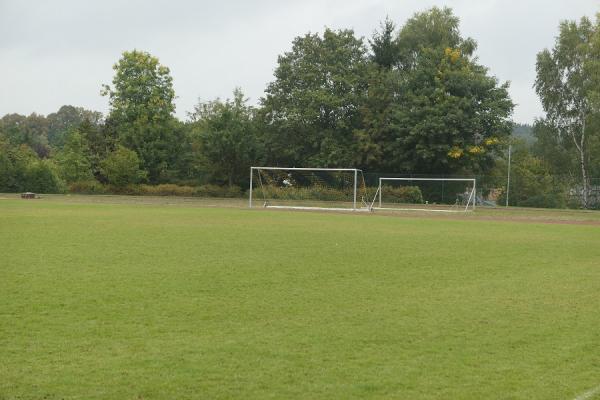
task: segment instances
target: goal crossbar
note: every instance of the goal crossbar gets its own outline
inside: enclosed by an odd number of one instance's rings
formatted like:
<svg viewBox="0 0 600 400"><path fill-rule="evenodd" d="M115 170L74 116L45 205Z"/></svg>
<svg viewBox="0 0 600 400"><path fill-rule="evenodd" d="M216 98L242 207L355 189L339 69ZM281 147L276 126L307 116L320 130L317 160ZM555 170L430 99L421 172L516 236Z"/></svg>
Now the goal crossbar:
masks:
<svg viewBox="0 0 600 400"><path fill-rule="evenodd" d="M353 171L362 172L362 170L353 168L308 168L292 167L288 168L284 167L251 167L251 170L282 170L289 171L287 170L308 171Z"/></svg>
<svg viewBox="0 0 600 400"><path fill-rule="evenodd" d="M468 206L472 205L472 210L475 210L476 182L476 178L407 178L385 177L380 177L376 194L373 203L378 196L379 207L372 207L373 209L407 211L421 211L444 212L457 212L458 210L437 209L433 208L403 207L383 207L382 198L383 187L382 186L385 181L420 181L427 182L425 181L448 182L470 182L472 185L464 210L464 212L470 211Z"/></svg>

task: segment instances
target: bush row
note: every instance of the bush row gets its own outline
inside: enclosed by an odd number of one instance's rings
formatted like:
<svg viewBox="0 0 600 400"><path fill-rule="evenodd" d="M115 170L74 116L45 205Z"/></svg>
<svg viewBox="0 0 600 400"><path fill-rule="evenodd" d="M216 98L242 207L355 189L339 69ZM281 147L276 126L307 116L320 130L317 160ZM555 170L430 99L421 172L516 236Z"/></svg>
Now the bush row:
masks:
<svg viewBox="0 0 600 400"><path fill-rule="evenodd" d="M353 191L344 191L344 190L326 187L319 187L315 186L311 187L295 187L291 186L287 187L269 186L264 186L262 190L257 190L257 196L261 196L264 195L267 199L288 200L304 200L327 201L351 201L353 197Z"/></svg>
<svg viewBox="0 0 600 400"><path fill-rule="evenodd" d="M55 174L49 174L50 169L44 168L32 168L32 179L28 180L27 185L15 189L23 191L28 190L40 193L65 193L99 195L117 194L122 195L155 196L211 197L228 198L238 198L247 196L247 192L237 186L222 186L210 184L196 186L169 184L150 185L144 184L134 184L123 186L106 185L94 180L71 183L65 188L63 183L57 183L53 178ZM264 186L264 192L255 189L255 196L265 196L269 199L288 200L342 201L352 201L353 191L324 187L286 187ZM423 203L423 198L419 187L384 187L386 201L402 203ZM370 199L375 192L375 188L368 188ZM46 182L52 182L51 186Z"/></svg>
<svg viewBox="0 0 600 400"><path fill-rule="evenodd" d="M39 193L64 193L66 190L66 185L57 172L55 166L50 162L46 160L36 160L29 163L26 166L19 169L14 167L7 162L3 163L2 155L0 153L0 192L24 192L29 191Z"/></svg>
<svg viewBox="0 0 600 400"><path fill-rule="evenodd" d="M382 190L384 194L384 198L386 202L396 203L419 204L424 203L423 195L419 187L413 186L405 186L397 187L387 186L383 186Z"/></svg>
<svg viewBox="0 0 600 400"><path fill-rule="evenodd" d="M96 181L85 181L71 184L68 189L69 193L88 194L112 194L150 196L173 196L196 197L211 197L232 198L241 197L245 194L240 187L234 186L221 186L209 184L198 186L185 186L173 184L168 184L150 185L142 184L128 185L120 187L111 185L104 185Z"/></svg>
<svg viewBox="0 0 600 400"><path fill-rule="evenodd" d="M266 199L293 200L335 201L352 201L353 197L353 191L326 187L320 187L316 186L310 187L285 187L265 186L264 191ZM403 203L410 203L423 204L423 197L419 187L413 186L396 187L388 186L383 186L386 202ZM371 199L376 192L376 188L367 188L367 198Z"/></svg>

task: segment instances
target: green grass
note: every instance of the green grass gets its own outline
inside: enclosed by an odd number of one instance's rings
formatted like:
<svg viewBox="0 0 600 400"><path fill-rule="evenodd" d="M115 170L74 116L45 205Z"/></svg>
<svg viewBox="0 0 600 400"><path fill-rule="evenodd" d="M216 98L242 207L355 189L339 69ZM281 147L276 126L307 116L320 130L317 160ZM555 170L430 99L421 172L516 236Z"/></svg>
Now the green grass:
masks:
<svg viewBox="0 0 600 400"><path fill-rule="evenodd" d="M600 383L600 226L488 221L469 216L459 219L293 212L201 207L191 204L109 204L58 197L32 201L0 200L0 399L264 399L268 398L343 399L571 399Z"/></svg>

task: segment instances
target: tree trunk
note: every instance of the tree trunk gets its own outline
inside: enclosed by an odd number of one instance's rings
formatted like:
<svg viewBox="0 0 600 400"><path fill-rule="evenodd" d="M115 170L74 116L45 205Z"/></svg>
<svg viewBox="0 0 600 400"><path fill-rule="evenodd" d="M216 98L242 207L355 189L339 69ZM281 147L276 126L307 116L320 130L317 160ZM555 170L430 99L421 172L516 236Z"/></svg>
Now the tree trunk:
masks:
<svg viewBox="0 0 600 400"><path fill-rule="evenodd" d="M571 133L572 138L578 151L579 151L581 172L582 176L582 205L584 209L587 209L589 205L589 201L588 197L589 191L589 183L587 173L587 169L585 157L585 152L586 148L585 143L585 129L586 127L585 114L582 114L581 119L582 123L581 130L581 134L579 138L579 142L577 141L575 132L573 130Z"/></svg>
<svg viewBox="0 0 600 400"><path fill-rule="evenodd" d="M584 209L587 209L589 204L588 203L589 184L588 179L586 166L585 159L585 154L582 147L580 151L580 161L582 177L583 192L582 199L582 204Z"/></svg>

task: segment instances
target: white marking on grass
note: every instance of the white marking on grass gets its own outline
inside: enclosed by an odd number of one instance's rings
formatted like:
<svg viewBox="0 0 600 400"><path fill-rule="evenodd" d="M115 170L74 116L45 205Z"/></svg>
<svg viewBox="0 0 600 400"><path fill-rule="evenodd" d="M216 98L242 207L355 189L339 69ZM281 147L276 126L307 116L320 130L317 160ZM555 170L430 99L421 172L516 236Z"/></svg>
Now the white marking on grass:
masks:
<svg viewBox="0 0 600 400"><path fill-rule="evenodd" d="M589 400L596 396L596 395L600 394L600 385L597 386L581 394L574 399L575 400Z"/></svg>

